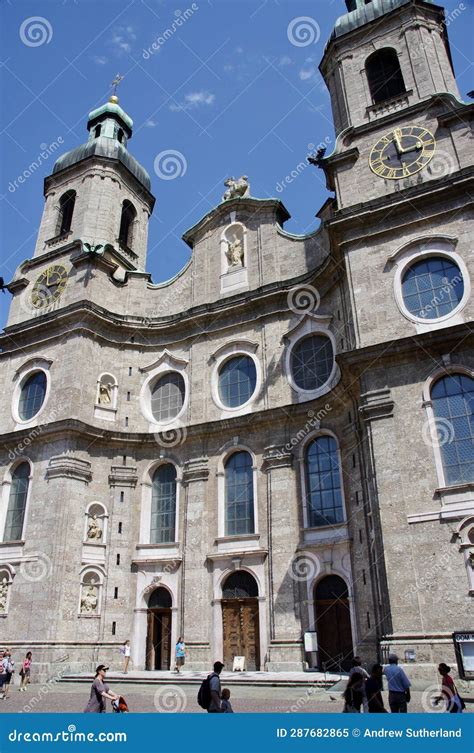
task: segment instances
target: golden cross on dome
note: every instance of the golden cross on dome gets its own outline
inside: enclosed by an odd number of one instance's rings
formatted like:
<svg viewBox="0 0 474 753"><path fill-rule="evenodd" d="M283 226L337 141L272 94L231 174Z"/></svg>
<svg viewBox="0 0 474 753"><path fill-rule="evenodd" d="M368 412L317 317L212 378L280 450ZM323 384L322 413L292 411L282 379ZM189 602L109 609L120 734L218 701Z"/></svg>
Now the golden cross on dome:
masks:
<svg viewBox="0 0 474 753"><path fill-rule="evenodd" d="M124 76L123 76L118 73L117 73L115 78L114 79L111 83L112 88L113 86L112 96L116 96L117 87L121 82L124 78Z"/></svg>

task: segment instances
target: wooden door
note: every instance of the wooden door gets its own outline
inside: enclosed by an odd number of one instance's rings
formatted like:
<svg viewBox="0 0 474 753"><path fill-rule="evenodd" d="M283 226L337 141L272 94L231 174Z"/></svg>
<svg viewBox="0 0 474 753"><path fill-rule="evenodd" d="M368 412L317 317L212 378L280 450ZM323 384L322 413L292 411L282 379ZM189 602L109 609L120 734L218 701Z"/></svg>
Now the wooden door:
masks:
<svg viewBox="0 0 474 753"><path fill-rule="evenodd" d="M316 611L316 625L318 641L319 661L321 667L329 670L342 668L346 670L350 669L353 652L350 613L348 599L340 599L334 600L317 600L315 605Z"/></svg>
<svg viewBox="0 0 474 753"><path fill-rule="evenodd" d="M222 601L224 652L224 663L227 670L232 670L234 656L245 656L247 671L260 670L259 637L259 607L257 599L250 598L248 599L227 599Z"/></svg>
<svg viewBox="0 0 474 753"><path fill-rule="evenodd" d="M170 670L171 645L171 609L151 609L148 610L146 669L149 670Z"/></svg>

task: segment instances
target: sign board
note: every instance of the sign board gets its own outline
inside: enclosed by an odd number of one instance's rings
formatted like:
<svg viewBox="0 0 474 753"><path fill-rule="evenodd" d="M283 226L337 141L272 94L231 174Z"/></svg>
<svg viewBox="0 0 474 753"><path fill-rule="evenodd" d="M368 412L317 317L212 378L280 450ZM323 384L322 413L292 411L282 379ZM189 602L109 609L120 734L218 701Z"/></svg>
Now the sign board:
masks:
<svg viewBox="0 0 474 753"><path fill-rule="evenodd" d="M304 633L304 646L305 652L310 653L318 651L318 646L317 633L312 631L308 631Z"/></svg>
<svg viewBox="0 0 474 753"><path fill-rule="evenodd" d="M233 662L233 671L246 671L246 663L245 656L235 656Z"/></svg>
<svg viewBox="0 0 474 753"><path fill-rule="evenodd" d="M458 667L459 675L461 679L474 680L474 631L458 631L453 633L453 638L454 646Z"/></svg>

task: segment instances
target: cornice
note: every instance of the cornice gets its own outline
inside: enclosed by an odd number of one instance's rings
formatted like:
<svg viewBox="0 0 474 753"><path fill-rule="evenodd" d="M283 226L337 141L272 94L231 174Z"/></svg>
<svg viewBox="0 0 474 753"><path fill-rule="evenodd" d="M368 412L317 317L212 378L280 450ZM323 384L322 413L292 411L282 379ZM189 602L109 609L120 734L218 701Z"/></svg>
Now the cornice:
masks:
<svg viewBox="0 0 474 753"><path fill-rule="evenodd" d="M49 480L55 478L66 478L78 480L83 482L88 485L92 479L91 462L69 455L51 456L45 477Z"/></svg>

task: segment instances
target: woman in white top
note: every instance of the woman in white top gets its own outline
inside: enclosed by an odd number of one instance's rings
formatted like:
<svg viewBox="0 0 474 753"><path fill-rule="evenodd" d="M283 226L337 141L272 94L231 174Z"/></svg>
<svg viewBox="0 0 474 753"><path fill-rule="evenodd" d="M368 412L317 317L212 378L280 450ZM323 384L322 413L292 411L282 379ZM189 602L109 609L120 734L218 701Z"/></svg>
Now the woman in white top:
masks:
<svg viewBox="0 0 474 753"><path fill-rule="evenodd" d="M128 668L130 660L131 649L129 640L126 640L123 645L121 649L121 653L123 654L124 660L124 674L128 674Z"/></svg>

